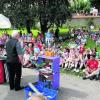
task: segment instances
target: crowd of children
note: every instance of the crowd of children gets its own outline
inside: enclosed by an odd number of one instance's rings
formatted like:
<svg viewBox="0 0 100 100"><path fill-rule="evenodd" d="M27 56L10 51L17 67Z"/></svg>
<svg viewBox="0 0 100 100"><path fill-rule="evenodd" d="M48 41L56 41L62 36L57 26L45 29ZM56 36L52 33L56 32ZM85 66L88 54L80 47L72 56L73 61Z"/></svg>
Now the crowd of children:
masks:
<svg viewBox="0 0 100 100"><path fill-rule="evenodd" d="M67 41L67 40L72 42L73 41L75 45L74 47L68 46L67 46L64 48L62 48L63 39L62 37L62 41L58 42L55 42L54 39L54 33L53 33L50 31L49 31L44 35L46 35L45 40L45 42L43 42L43 37L40 33L39 36L36 38L34 38L32 33L31 33L27 35L26 34L22 35L19 41L21 43L23 54L24 60L23 67L34 68L36 67L35 63L38 59L38 56L45 54L45 51L48 49L54 51L57 56L60 56L60 64L62 68L68 70L72 70L76 72L78 72L82 69L85 69L86 67L87 62L90 58L91 55L93 55L98 59L100 58L99 55L99 54L96 49L97 48L87 49L85 47L86 43L87 45L87 41L88 37L92 38L95 42L96 37L98 37L96 34L96 36L92 34L90 36L89 32L85 31L81 29L77 29L79 30L71 30L70 34L71 38L72 39L64 39L64 42ZM0 39L1 46L0 51L1 56L6 55L5 48L5 43L9 40L7 39L11 38L6 32ZM95 36L95 39L92 37Z"/></svg>

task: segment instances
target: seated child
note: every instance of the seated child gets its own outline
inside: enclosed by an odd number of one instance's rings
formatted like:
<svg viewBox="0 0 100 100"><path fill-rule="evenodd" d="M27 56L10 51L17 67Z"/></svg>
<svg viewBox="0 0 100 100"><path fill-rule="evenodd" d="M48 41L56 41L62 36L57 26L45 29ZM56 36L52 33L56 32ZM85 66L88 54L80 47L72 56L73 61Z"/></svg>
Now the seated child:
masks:
<svg viewBox="0 0 100 100"><path fill-rule="evenodd" d="M34 55L37 61L40 51L40 50L37 44L35 44L34 47Z"/></svg>
<svg viewBox="0 0 100 100"><path fill-rule="evenodd" d="M23 67L28 67L26 68L31 67L32 63L31 65L30 59L30 55L28 50L26 50L24 55L23 58Z"/></svg>
<svg viewBox="0 0 100 100"><path fill-rule="evenodd" d="M96 60L95 59L94 55L91 55L89 61L88 59L86 66L87 64L85 72L85 77L84 75L83 79L88 79L89 77L89 79L93 78L93 77L98 75L100 70L99 62Z"/></svg>
<svg viewBox="0 0 100 100"><path fill-rule="evenodd" d="M30 44L29 42L28 47L29 55L34 49L33 48L33 44L31 42Z"/></svg>
<svg viewBox="0 0 100 100"><path fill-rule="evenodd" d="M43 46L41 41L37 41L39 42L37 44L39 49L42 50Z"/></svg>

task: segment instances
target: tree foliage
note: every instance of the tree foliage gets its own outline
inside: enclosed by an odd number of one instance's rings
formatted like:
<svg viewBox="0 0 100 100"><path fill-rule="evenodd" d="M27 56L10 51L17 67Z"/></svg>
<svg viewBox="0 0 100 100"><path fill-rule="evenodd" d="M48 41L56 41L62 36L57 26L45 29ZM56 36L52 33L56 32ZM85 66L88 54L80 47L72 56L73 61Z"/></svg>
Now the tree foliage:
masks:
<svg viewBox="0 0 100 100"><path fill-rule="evenodd" d="M82 11L86 12L90 11L91 5L91 4L90 0L73 0L74 3L71 5L71 8L74 13L77 12L81 12Z"/></svg>
<svg viewBox="0 0 100 100"><path fill-rule="evenodd" d="M40 21L41 27L41 29L44 29L42 30L43 32L47 31L47 30L52 24L56 24L57 26L61 26L66 20L67 18L71 16L69 9L69 4L68 0L36 0L36 2L38 9L37 8L38 13L38 17Z"/></svg>
<svg viewBox="0 0 100 100"><path fill-rule="evenodd" d="M94 6L100 6L100 0L90 0L90 1L93 7Z"/></svg>
<svg viewBox="0 0 100 100"><path fill-rule="evenodd" d="M26 26L28 30L29 33L30 31L30 26L31 28L34 24L34 20L37 19L40 21L41 29L42 32L46 32L49 27L53 24L56 24L58 26L63 24L66 20L67 19L72 16L71 15L69 9L69 4L68 0L0 0L1 4L0 2L0 13L2 13L8 17L9 17L13 25L14 26L19 28L20 27L24 27Z"/></svg>

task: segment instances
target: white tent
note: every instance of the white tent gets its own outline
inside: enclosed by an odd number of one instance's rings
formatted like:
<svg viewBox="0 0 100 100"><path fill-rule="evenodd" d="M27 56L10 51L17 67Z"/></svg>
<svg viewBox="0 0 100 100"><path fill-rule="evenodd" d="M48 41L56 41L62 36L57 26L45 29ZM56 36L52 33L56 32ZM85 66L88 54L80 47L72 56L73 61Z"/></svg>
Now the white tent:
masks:
<svg viewBox="0 0 100 100"><path fill-rule="evenodd" d="M11 23L9 19L10 18L5 17L4 15L0 14L0 29L4 29L11 28Z"/></svg>

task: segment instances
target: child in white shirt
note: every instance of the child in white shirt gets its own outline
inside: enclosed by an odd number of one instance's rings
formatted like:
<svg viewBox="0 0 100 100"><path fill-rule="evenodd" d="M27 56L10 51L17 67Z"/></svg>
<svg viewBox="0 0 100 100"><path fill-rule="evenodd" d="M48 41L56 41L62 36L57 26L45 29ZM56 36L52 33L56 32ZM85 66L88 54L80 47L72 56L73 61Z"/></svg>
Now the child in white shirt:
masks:
<svg viewBox="0 0 100 100"><path fill-rule="evenodd" d="M24 55L23 58L23 66L26 67L30 67L31 65L30 59L30 55L28 51L29 50L26 50Z"/></svg>

